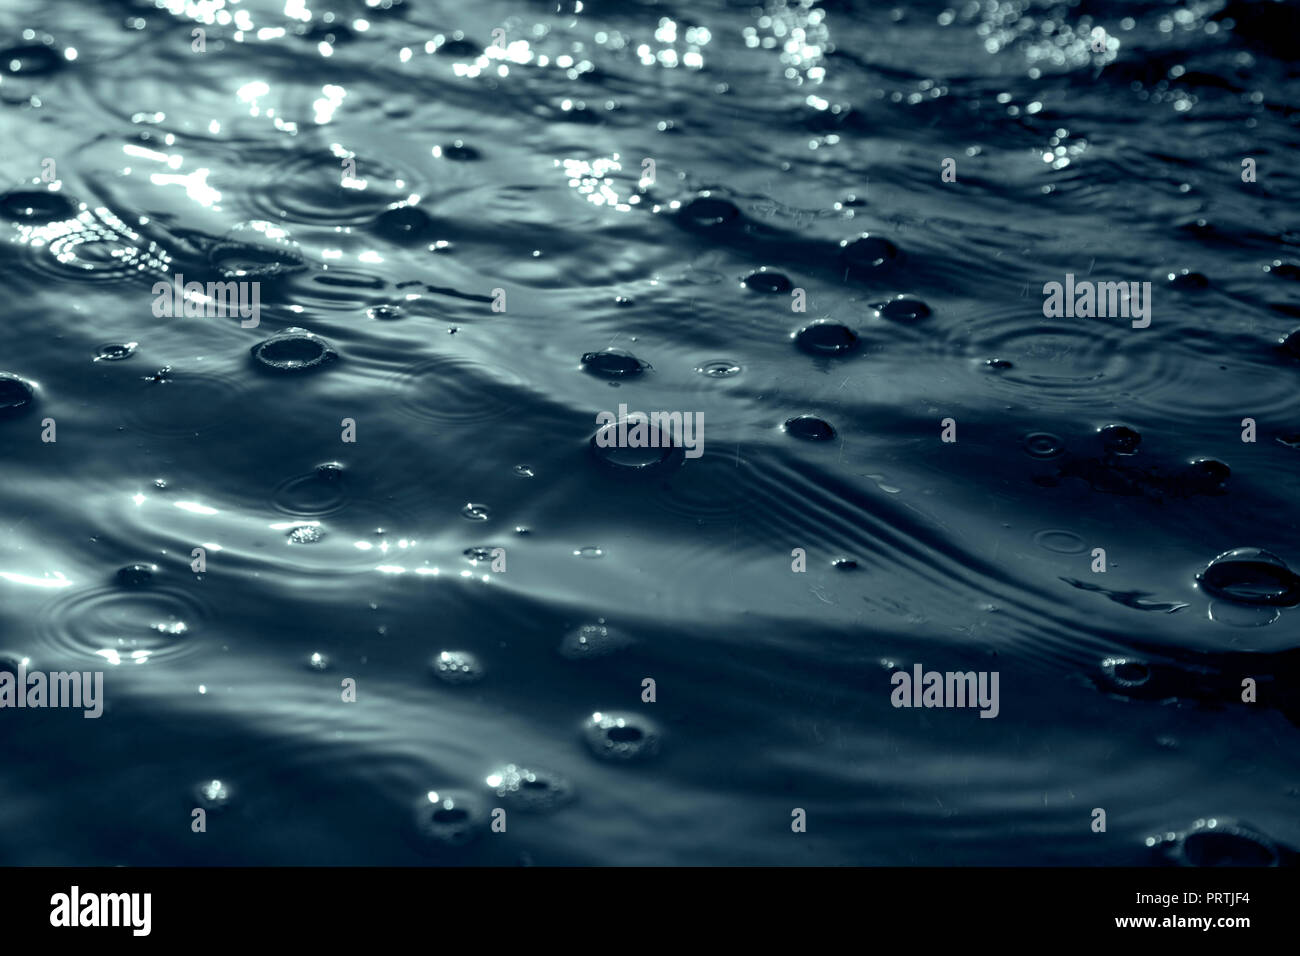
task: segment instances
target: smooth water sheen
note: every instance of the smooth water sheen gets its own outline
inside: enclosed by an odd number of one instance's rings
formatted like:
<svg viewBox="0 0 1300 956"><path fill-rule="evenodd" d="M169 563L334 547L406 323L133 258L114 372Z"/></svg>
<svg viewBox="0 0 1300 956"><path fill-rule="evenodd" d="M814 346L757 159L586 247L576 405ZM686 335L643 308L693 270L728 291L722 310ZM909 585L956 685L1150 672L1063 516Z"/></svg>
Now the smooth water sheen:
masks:
<svg viewBox="0 0 1300 956"><path fill-rule="evenodd" d="M11 864L1275 864L1300 843L1300 533L1296 525L1300 430L1297 6L1264 1L907 3L556 0L8 1L0 12L0 277L6 297L0 359L0 669L104 670L106 711L0 709L0 862ZM914 666L1000 674L1000 713L893 707L890 675ZM1150 327L1107 318L1044 318L1043 286L1066 276L1152 284ZM597 413L702 412L704 452L599 447ZM259 282L261 319L155 315L154 282Z"/></svg>

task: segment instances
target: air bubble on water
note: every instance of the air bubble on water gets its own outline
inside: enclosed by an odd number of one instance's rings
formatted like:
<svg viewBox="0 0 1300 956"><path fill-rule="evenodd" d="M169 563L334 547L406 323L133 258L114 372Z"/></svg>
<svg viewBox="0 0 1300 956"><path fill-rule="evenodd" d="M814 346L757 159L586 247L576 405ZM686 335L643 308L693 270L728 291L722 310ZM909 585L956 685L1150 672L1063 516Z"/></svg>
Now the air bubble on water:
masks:
<svg viewBox="0 0 1300 956"><path fill-rule="evenodd" d="M631 762L649 759L659 752L662 740L661 734L652 721L633 712L594 712L584 724L583 736L592 752L601 759L622 762Z"/></svg>
<svg viewBox="0 0 1300 956"><path fill-rule="evenodd" d="M487 786L507 807L528 812L551 812L574 800L574 787L564 776L536 767L528 768L512 763L491 772L485 779Z"/></svg>
<svg viewBox="0 0 1300 956"><path fill-rule="evenodd" d="M440 680L449 684L465 684L479 682L485 675L485 668L479 659L469 651L444 650L435 655L430 664L431 671Z"/></svg>
<svg viewBox="0 0 1300 956"><path fill-rule="evenodd" d="M1197 577L1198 585L1210 595L1225 601L1250 606L1289 607L1300 603L1300 578L1276 555L1260 548L1244 547L1231 550L1216 556Z"/></svg>

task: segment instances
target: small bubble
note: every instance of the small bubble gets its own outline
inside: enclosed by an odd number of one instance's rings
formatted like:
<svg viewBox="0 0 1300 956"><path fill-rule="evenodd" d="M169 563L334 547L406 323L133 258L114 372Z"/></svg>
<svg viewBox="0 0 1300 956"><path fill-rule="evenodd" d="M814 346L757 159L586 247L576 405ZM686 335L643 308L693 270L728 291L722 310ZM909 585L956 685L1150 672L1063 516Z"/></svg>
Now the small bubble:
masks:
<svg viewBox="0 0 1300 956"><path fill-rule="evenodd" d="M628 712L596 712L584 723L584 737L589 747L596 756L607 760L628 762L645 760L658 754L661 744L661 735L652 722L645 718Z"/></svg>
<svg viewBox="0 0 1300 956"><path fill-rule="evenodd" d="M231 787L227 783L214 779L197 784L192 791L200 806L209 811L215 811L223 809L228 805L233 795Z"/></svg>
<svg viewBox="0 0 1300 956"><path fill-rule="evenodd" d="M526 812L551 812L574 800L574 788L567 779L557 774L538 768L525 768L515 764L508 764L488 774L486 784L507 807Z"/></svg>
<svg viewBox="0 0 1300 956"><path fill-rule="evenodd" d="M488 818L487 809L481 798L474 794L458 790L440 790L429 792L418 804L415 813L416 828L422 838L435 846L452 848L464 846L476 839L483 830Z"/></svg>
<svg viewBox="0 0 1300 956"><path fill-rule="evenodd" d="M441 651L430 661L430 667L434 675L443 682L450 684L464 684L475 683L483 679L485 672L484 666L475 655L467 651Z"/></svg>
<svg viewBox="0 0 1300 956"><path fill-rule="evenodd" d="M469 520L480 521L485 521L489 520L491 513L489 508L486 504L467 503L461 508L460 512L462 516Z"/></svg>
<svg viewBox="0 0 1300 956"><path fill-rule="evenodd" d="M616 628L606 625L602 619L599 623L583 625L565 634L558 649L561 656L568 660L578 660L602 658L626 649L634 643L632 638Z"/></svg>

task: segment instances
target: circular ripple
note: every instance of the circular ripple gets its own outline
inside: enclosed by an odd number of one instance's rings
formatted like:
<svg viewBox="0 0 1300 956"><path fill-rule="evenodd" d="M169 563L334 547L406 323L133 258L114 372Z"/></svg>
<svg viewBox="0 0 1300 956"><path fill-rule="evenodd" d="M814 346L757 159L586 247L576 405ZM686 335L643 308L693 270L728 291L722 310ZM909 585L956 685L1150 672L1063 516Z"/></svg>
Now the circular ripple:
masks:
<svg viewBox="0 0 1300 956"><path fill-rule="evenodd" d="M159 278L168 271L171 258L165 249L135 232L108 210L102 209L80 209L75 216L39 225L24 226L25 260L34 272L53 279L81 282L117 282L135 278Z"/></svg>
<svg viewBox="0 0 1300 956"><path fill-rule="evenodd" d="M430 791L419 803L414 812L415 826L420 838L437 847L462 847L474 841L482 833L489 816L487 808L481 797L469 791L453 790Z"/></svg>
<svg viewBox="0 0 1300 956"><path fill-rule="evenodd" d="M182 438L209 432L222 426L237 415L241 396L241 387L222 377L167 369L141 383L139 389L125 400L122 407L121 420L128 428L159 438Z"/></svg>
<svg viewBox="0 0 1300 956"><path fill-rule="evenodd" d="M1258 548L1238 548L1219 555L1196 577L1200 587L1213 597L1237 604L1266 607L1290 607L1300 603L1300 578L1276 555Z"/></svg>
<svg viewBox="0 0 1300 956"><path fill-rule="evenodd" d="M335 472L331 466L339 467L330 462L309 474L295 476L281 483L272 494L272 504L279 512L296 517L318 517L334 514L343 509L350 499L341 470Z"/></svg>
<svg viewBox="0 0 1300 956"><path fill-rule="evenodd" d="M250 353L261 368L280 373L298 373L318 369L337 359L337 352L327 341L304 329L295 327L287 329L252 347Z"/></svg>
<svg viewBox="0 0 1300 956"><path fill-rule="evenodd" d="M430 668L434 676L445 683L456 685L475 683L482 680L485 675L485 667L475 654L465 651L440 651L430 662Z"/></svg>
<svg viewBox="0 0 1300 956"><path fill-rule="evenodd" d="M1065 445L1062 439L1055 435L1044 432L1037 432L1026 435L1022 440L1022 447L1031 457L1043 460L1052 459L1060 456L1065 451Z"/></svg>
<svg viewBox="0 0 1300 956"><path fill-rule="evenodd" d="M1174 422L1199 423L1222 419L1224 408L1223 395L1230 394L1233 407L1246 409L1258 420L1289 420L1300 414L1300 395L1291 376L1279 373L1276 350L1263 347L1256 336L1223 334L1207 329L1178 329L1169 327L1149 344L1148 368L1142 386L1125 385L1125 401Z"/></svg>
<svg viewBox="0 0 1300 956"><path fill-rule="evenodd" d="M583 736L592 752L601 759L622 762L643 761L655 756L661 748L662 735L651 720L629 712L596 712L584 722Z"/></svg>
<svg viewBox="0 0 1300 956"><path fill-rule="evenodd" d="M31 411L35 402L35 395L31 385L17 375L7 373L0 373L0 420L17 418Z"/></svg>
<svg viewBox="0 0 1300 956"><path fill-rule="evenodd" d="M355 177L346 176L342 157L324 151L306 155L297 153L250 171L250 181L258 184L246 191L242 200L250 204L249 211L260 217L310 225L337 226L359 226L371 221L384 208L400 203L408 196L423 191L410 175L390 167L370 154L355 158Z"/></svg>
<svg viewBox="0 0 1300 956"><path fill-rule="evenodd" d="M98 664L129 665L176 658L196 651L210 610L196 597L181 588L153 583L135 587L107 586L62 595L48 606L40 616L39 630L49 644L84 661Z"/></svg>
<svg viewBox="0 0 1300 956"><path fill-rule="evenodd" d="M722 378L733 377L740 374L743 369L738 363L729 360L722 359L705 362L695 368L697 373L713 378Z"/></svg>
<svg viewBox="0 0 1300 956"><path fill-rule="evenodd" d="M509 764L492 772L486 779L487 786L506 807L525 812L551 812L571 802L575 797L573 785L563 776L538 768L529 769L513 764Z"/></svg>
<svg viewBox="0 0 1300 956"><path fill-rule="evenodd" d="M350 312L383 303L387 296L388 282L381 276L360 270L326 266L313 273L304 281L298 282L293 290L293 302L305 310L319 309Z"/></svg>
<svg viewBox="0 0 1300 956"><path fill-rule="evenodd" d="M1087 550L1087 545L1079 535L1067 530L1046 529L1038 532L1033 536L1033 540L1038 546L1055 553L1070 554L1080 553Z"/></svg>
<svg viewBox="0 0 1300 956"><path fill-rule="evenodd" d="M656 504L664 510L683 518L702 524L729 521L752 508L752 500L744 485L745 472L740 470L742 465L748 467L746 460L715 455L702 457L692 462L691 468L682 468L659 486L655 499Z"/></svg>
<svg viewBox="0 0 1300 956"><path fill-rule="evenodd" d="M413 366L398 373L393 382L398 391L395 403L397 411L418 420L438 424L467 424L488 422L509 416L529 407L533 399L524 379L501 367L487 367L459 357L443 356Z"/></svg>
<svg viewBox="0 0 1300 956"><path fill-rule="evenodd" d="M1030 305L1022 312L991 317L956 329L957 344L968 356L982 360L996 355L998 375L980 375L980 380L1000 392L1043 400L1095 399L1098 390L1108 390L1116 398L1124 392L1141 389L1155 377L1166 374L1166 370L1149 348L1124 339L1125 331L1100 320L1048 320L1034 316Z"/></svg>

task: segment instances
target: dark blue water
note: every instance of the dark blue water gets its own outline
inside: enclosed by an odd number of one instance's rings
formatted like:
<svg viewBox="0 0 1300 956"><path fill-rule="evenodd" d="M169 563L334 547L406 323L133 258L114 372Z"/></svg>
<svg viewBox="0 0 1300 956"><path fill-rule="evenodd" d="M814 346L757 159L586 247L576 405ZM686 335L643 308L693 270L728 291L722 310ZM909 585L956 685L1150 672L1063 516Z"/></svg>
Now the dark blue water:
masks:
<svg viewBox="0 0 1300 956"><path fill-rule="evenodd" d="M1300 841L1300 538L1295 507L1300 448L1300 316L1295 3L916 3L296 2L6 0L0 12L0 280L5 294L0 383L0 667L104 672L104 713L0 708L0 861L10 864L1086 864L1275 862ZM619 408L703 414L703 455L594 448L597 414ZM1000 711L893 706L890 675L914 666L1000 675ZM1045 317L1043 285L1065 279L1151 283L1149 327L1110 317ZM260 319L155 315L154 283L258 281Z"/></svg>

